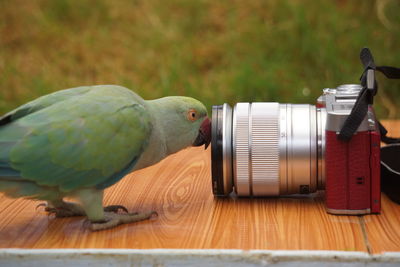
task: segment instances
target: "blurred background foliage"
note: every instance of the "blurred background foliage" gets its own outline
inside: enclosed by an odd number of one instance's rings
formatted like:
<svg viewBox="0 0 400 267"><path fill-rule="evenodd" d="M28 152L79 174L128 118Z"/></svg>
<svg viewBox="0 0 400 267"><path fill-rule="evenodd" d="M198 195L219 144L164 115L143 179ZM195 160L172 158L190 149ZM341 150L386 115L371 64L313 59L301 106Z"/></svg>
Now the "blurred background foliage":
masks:
<svg viewBox="0 0 400 267"><path fill-rule="evenodd" d="M128 87L146 98L154 98L170 95L188 95L199 99L208 105L246 101L273 101L299 103L314 103L322 88L333 87L343 83L357 83L362 70L359 55L360 48L366 46L371 49L378 64L400 66L400 0L321 1L307 0L235 0L190 0L106 1L40 0L36 1L16 0L12 1L0 0L0 115L36 97L58 90L82 85L103 84L116 84ZM386 80L379 76L380 90L376 101L379 116L385 118L400 117L400 81Z"/></svg>

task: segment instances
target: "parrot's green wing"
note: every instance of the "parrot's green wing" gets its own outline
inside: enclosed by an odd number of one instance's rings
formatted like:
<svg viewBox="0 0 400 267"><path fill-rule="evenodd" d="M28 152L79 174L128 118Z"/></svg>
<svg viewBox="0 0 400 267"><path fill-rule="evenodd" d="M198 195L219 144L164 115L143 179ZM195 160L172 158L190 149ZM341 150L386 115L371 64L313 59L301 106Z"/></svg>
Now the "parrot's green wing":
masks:
<svg viewBox="0 0 400 267"><path fill-rule="evenodd" d="M115 86L95 86L70 89L45 96L27 104L0 118L0 178L29 180L43 186L57 187L62 191L66 192L85 187L91 187L104 188L115 183L131 170L147 145L151 130L150 117L141 98L126 88Z"/></svg>
<svg viewBox="0 0 400 267"><path fill-rule="evenodd" d="M54 93L43 96L25 104L10 112L1 117L0 118L0 126L10 122L18 119L32 113L50 106L77 96L83 95L90 91L94 87L88 86L84 86L80 87L74 88L58 91Z"/></svg>

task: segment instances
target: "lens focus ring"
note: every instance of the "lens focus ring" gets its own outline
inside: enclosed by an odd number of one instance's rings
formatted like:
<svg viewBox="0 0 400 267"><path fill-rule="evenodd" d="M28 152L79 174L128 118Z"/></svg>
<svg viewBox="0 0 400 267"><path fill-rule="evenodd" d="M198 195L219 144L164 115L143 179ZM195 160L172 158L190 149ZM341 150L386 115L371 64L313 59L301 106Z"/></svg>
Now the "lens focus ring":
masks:
<svg viewBox="0 0 400 267"><path fill-rule="evenodd" d="M279 103L238 103L235 108L233 123L234 125L233 135L234 149L234 174L237 194L240 196L247 196L252 195L256 196L269 195L279 195Z"/></svg>
<svg viewBox="0 0 400 267"><path fill-rule="evenodd" d="M252 124L251 133L251 151L252 173L252 191L254 196L271 195L279 195L279 103L253 103L251 110L251 118Z"/></svg>

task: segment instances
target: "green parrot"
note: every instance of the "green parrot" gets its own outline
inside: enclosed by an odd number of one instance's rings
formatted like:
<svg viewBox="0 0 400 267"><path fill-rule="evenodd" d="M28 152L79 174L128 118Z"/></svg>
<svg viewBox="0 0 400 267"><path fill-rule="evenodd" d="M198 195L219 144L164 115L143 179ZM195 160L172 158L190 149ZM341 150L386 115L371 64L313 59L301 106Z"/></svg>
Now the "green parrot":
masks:
<svg viewBox="0 0 400 267"><path fill-rule="evenodd" d="M0 117L0 192L4 192L7 196L16 198L22 197L47 201L45 209L57 217L78 216L87 216L92 230L100 230L150 218L156 212L128 213L125 207L118 205L103 207L103 193L104 189L118 182L128 173L155 164L169 155L189 146L208 146L211 138L210 123L205 106L200 102L190 97L176 96L166 97L153 100L145 100L127 88L111 85L98 85L73 88L59 91L36 99ZM66 196L78 199L77 203L63 201ZM122 209L127 213L118 213Z"/></svg>

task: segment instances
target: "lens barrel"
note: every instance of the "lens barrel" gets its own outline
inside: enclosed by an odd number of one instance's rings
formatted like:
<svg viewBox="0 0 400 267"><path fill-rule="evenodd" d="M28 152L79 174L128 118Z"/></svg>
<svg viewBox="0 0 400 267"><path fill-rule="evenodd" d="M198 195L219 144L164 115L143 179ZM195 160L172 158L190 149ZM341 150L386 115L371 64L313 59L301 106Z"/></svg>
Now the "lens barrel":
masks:
<svg viewBox="0 0 400 267"><path fill-rule="evenodd" d="M319 188L323 187L324 182L323 159L325 119L325 109L317 109L311 105L301 105L258 102L256 103L237 103L233 110L226 104L219 106L213 106L212 113L212 186L214 195L221 196L226 196L234 190L238 196L272 196L314 192Z"/></svg>

